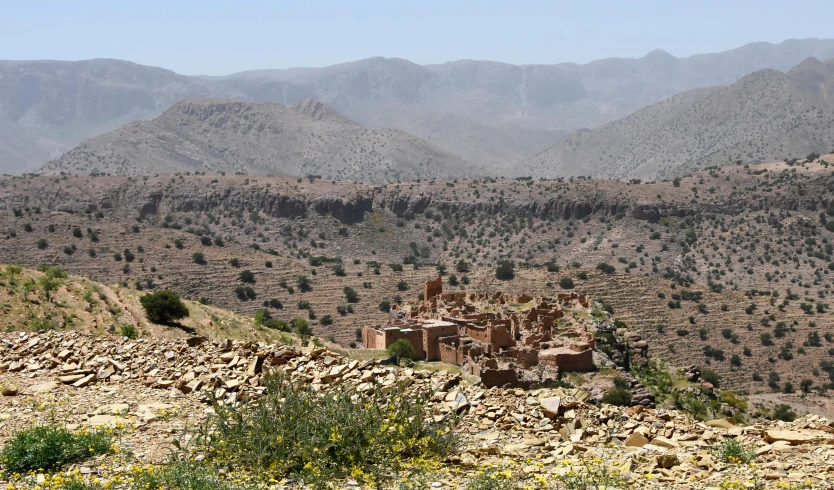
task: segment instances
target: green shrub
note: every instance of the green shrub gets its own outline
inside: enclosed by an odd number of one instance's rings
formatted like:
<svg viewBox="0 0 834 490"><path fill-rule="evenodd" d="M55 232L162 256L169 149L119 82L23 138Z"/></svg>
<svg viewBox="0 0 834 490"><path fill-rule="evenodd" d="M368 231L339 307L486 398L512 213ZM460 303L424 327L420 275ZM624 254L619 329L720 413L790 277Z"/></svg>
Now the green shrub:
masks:
<svg viewBox="0 0 834 490"><path fill-rule="evenodd" d="M789 405L785 404L778 404L772 409L771 417L775 420L779 420L787 422L791 422L795 420L797 416L797 414Z"/></svg>
<svg viewBox="0 0 834 490"><path fill-rule="evenodd" d="M414 347L405 339L399 339L388 347L388 354L398 362L402 359L413 359L415 355Z"/></svg>
<svg viewBox="0 0 834 490"><path fill-rule="evenodd" d="M389 300L384 300L380 302L378 307L380 311L385 312L390 312L391 306L391 304Z"/></svg>
<svg viewBox="0 0 834 490"><path fill-rule="evenodd" d="M255 276L253 272L247 269L240 272L239 276L239 280L244 283L248 283L253 284L256 282Z"/></svg>
<svg viewBox="0 0 834 490"><path fill-rule="evenodd" d="M620 406L629 406L632 399L631 391L623 388L615 387L606 391L602 398L603 403Z"/></svg>
<svg viewBox="0 0 834 490"><path fill-rule="evenodd" d="M359 297L356 291L351 287L345 286L343 290L345 296L348 303L355 303L359 301Z"/></svg>
<svg viewBox="0 0 834 490"><path fill-rule="evenodd" d="M3 461L4 469L12 473L23 473L31 471L51 471L58 470L66 465L76 463L98 455L107 453L111 450L112 436L103 431L71 432L65 428L48 425L38 425L15 433L0 453L0 461Z"/></svg>
<svg viewBox="0 0 834 490"><path fill-rule="evenodd" d="M141 468L131 473L133 481L129 488L151 490L173 489L186 490L240 490L259 488L251 482L229 481L227 477L221 476L219 471L214 467L205 463L191 460L179 461L175 460L155 468L151 471ZM89 487L82 490L91 490ZM64 490L76 490L67 488Z"/></svg>
<svg viewBox="0 0 834 490"><path fill-rule="evenodd" d="M495 274L496 278L500 280L512 280L515 276L515 266L514 262L507 260L501 260L496 269Z"/></svg>
<svg viewBox="0 0 834 490"><path fill-rule="evenodd" d="M140 301L148 318L151 322L162 324L166 324L189 316L189 311L178 295L170 290L163 290L142 296Z"/></svg>
<svg viewBox="0 0 834 490"><path fill-rule="evenodd" d="M726 463L739 464L748 464L754 461L757 456L755 450L745 447L741 442L734 438L729 438L712 446L711 452L718 461Z"/></svg>
<svg viewBox="0 0 834 490"><path fill-rule="evenodd" d="M309 337L313 333L312 329L309 325L309 322L305 319L301 317L295 317L292 321L293 329L297 334L304 338Z"/></svg>
<svg viewBox="0 0 834 490"><path fill-rule="evenodd" d="M599 263L596 267L596 269L603 273L608 274L614 274L615 272L615 268L609 264L602 262L604 263Z"/></svg>
<svg viewBox="0 0 834 490"><path fill-rule="evenodd" d="M121 324L120 329L121 336L126 337L130 339L136 339L138 336L138 332L135 326L131 324Z"/></svg>
<svg viewBox="0 0 834 490"><path fill-rule="evenodd" d="M575 286L574 281L569 277L564 277L560 279L559 284L562 289L573 289Z"/></svg>
<svg viewBox="0 0 834 490"><path fill-rule="evenodd" d="M710 383L715 387L719 387L721 379L720 375L713 370L708 368L700 368L701 375L701 379Z"/></svg>
<svg viewBox="0 0 834 490"><path fill-rule="evenodd" d="M392 473L396 473L412 460L429 460L445 457L455 449L458 440L454 430L455 418L447 417L436 421L429 410L431 394L427 389L407 392L404 384L393 385L391 391L376 390L370 395L362 395L349 387L322 393L305 380L291 380L284 376L265 378L266 391L256 405L229 405L213 400L214 413L201 428L198 438L208 461L229 469L248 468L254 473L276 479L295 478L318 488L359 471L378 488Z"/></svg>

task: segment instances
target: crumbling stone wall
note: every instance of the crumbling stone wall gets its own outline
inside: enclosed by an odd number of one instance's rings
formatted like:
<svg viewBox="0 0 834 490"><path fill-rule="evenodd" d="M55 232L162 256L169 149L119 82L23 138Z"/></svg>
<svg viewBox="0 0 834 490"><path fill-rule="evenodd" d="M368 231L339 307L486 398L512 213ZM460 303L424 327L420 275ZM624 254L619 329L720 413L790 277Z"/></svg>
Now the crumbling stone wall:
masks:
<svg viewBox="0 0 834 490"><path fill-rule="evenodd" d="M424 301L431 301L435 297L442 294L442 277L438 276L436 280L430 280L426 281L424 289Z"/></svg>
<svg viewBox="0 0 834 490"><path fill-rule="evenodd" d="M586 371L594 369L593 359L594 337L590 329L597 330L592 321L576 315L566 316L563 307L573 309L590 308L590 301L586 296L573 292L559 295L555 298L534 298L528 295L513 296L497 293L488 295L471 292L443 293L441 278L425 282L424 300L399 307L387 326L366 327L363 331L363 340L366 346L374 348L386 348L402 337L414 346L417 359L438 360L459 366L463 371L479 377L488 386L502 386L507 385L525 387L539 386L558 379L559 372L574 371ZM646 352L641 344L636 344L638 352Z"/></svg>

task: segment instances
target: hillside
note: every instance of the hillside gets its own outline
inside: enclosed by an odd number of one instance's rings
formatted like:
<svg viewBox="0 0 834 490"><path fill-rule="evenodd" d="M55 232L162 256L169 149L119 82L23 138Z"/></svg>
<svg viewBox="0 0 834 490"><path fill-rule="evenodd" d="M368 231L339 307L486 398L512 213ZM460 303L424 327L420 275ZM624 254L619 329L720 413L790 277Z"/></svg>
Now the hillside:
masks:
<svg viewBox="0 0 834 490"><path fill-rule="evenodd" d="M441 270L451 290L514 291L546 296L571 286L610 306L613 315L641 333L653 347L650 354L681 364L710 365L724 377L726 386L751 392L769 392L768 375L773 370L795 387L806 377L818 388L830 383L820 364L834 347L826 335L834 326L832 310L832 206L832 154L816 161L727 167L697 174L675 183L632 184L586 179L541 181L486 179L408 183L375 187L347 183L250 176L70 177L48 176L0 179L0 211L8 238L0 241L0 261L35 266L45 263L127 288L165 288L249 315L266 308L277 318L310 317L316 335L349 346L358 327L387 318L379 303L410 297ZM516 262L514 279L496 280L495 265L504 259ZM344 287L355 289L359 301L348 303ZM130 264L123 259L126 248L136 256ZM602 262L611 266L611 271L597 269Z"/></svg>
<svg viewBox="0 0 834 490"><path fill-rule="evenodd" d="M63 172L86 174L100 172L122 175L145 175L179 172L240 173L255 175L319 176L323 178L378 183L425 178L454 178L478 173L478 168L401 130L371 130L362 127L322 103L306 99L290 107L273 104L207 99L181 102L153 120L133 123L85 142L43 167L48 173Z"/></svg>
<svg viewBox="0 0 834 490"><path fill-rule="evenodd" d="M750 424L736 408L722 403L722 417L701 422L685 411L593 403L584 389L562 388L529 391L478 387L459 374L385 365L374 359L359 361L310 345L301 349L279 344L217 339L194 343L183 340L145 339L134 340L56 332L1 333L0 446L4 451L4 483L8 489L43 487L136 490L151 488L218 488L238 490L276 486L299 489L311 485L388 489L431 488L630 488L634 482L642 489L718 488L739 481L759 482L758 488L826 489L832 477L834 425L828 418L784 412L783 419ZM76 437L86 443L80 456L70 452ZM47 443L50 452L36 450Z"/></svg>
<svg viewBox="0 0 834 490"><path fill-rule="evenodd" d="M85 140L130 122L152 119L183 99L211 97L292 105L306 98L318 99L370 129L396 128L426 139L464 159L487 166L535 155L559 140L563 131L597 126L684 91L702 87L730 84L759 69L787 71L809 57L824 59L834 58L834 40L802 39L775 44L753 43L730 51L677 58L658 49L638 59L603 59L584 64L568 63L520 66L490 61L459 60L439 65L422 66L402 59L371 58L322 68L301 68L285 70L260 70L221 77L188 77L166 70L118 60L100 59L74 62L54 61L0 61L0 173L31 171Z"/></svg>
<svg viewBox="0 0 834 490"><path fill-rule="evenodd" d="M174 325L159 325L149 320L139 301L142 293L134 289L122 287L116 284L110 286L79 276L67 275L62 271L43 267L35 270L8 265L0 266L0 302L3 318L0 329L9 332L17 330L40 331L55 330L61 332L73 331L96 335L113 336L139 336L159 338L181 338L197 335L247 340L257 339L270 340L279 338L277 333L253 324L252 319L240 316L223 309L184 299L189 315ZM53 277L52 281L45 282L45 276Z"/></svg>
<svg viewBox="0 0 834 490"><path fill-rule="evenodd" d="M549 149L521 164L517 172L539 177L590 175L602 178L655 180L681 176L711 166L720 166L735 162L766 162L814 153L825 153L834 148L834 136L831 131L834 120L834 106L830 95L834 92L834 60L823 63L815 59L809 59L786 74L773 70L758 71L727 87L700 89L684 93L637 111L629 116L596 129L576 131Z"/></svg>

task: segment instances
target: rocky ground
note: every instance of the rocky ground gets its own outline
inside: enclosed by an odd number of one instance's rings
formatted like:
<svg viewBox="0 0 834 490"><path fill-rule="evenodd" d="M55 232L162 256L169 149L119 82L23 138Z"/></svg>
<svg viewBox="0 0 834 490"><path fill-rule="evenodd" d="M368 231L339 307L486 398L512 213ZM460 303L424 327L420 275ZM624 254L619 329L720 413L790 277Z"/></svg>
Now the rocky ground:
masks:
<svg viewBox="0 0 834 490"><path fill-rule="evenodd" d="M590 482L576 487L578 475L632 488L834 488L834 422L811 414L791 423L769 422L740 427L725 418L701 423L681 412L660 409L628 408L596 404L586 392L576 389L509 390L497 388L485 389L445 371L433 372L382 365L376 360L358 361L312 345L303 348L252 341L209 340L201 337L182 339L137 339L99 337L77 332L13 332L0 335L0 448L16 431L48 419L75 429L86 426L121 428L116 453L88 461L73 468L85 478L97 478L116 487L137 467L149 463L164 463L172 442L189 438L184 429L201 421L209 413L208 392L227 403L248 402L263 392L262 380L268 372L282 371L325 392L335 387L355 387L359 393L369 393L405 380L412 388L431 387L434 391L431 409L437 417L455 413L462 415L457 429L462 441L460 450L434 469L425 485L440 488L470 488L486 470L502 488L595 488ZM728 462L719 449L736 440L750 452L750 462ZM51 480L51 475L18 476L3 474L4 485L14 488ZM363 481L345 480L336 486L363 486Z"/></svg>

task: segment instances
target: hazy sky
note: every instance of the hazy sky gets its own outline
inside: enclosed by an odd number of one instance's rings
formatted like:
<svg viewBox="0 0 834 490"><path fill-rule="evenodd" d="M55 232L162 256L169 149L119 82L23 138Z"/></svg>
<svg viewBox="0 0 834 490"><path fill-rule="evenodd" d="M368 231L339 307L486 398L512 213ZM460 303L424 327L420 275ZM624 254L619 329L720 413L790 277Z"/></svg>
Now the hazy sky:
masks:
<svg viewBox="0 0 834 490"><path fill-rule="evenodd" d="M708 0L513 1L353 0L334 1L178 0L73 0L5 0L0 17L0 59L61 59L118 58L171 69L181 73L220 75L249 69L321 66L374 56L401 57L423 64L460 59L487 59L517 64L530 63L584 62L605 57L639 57L658 47L678 56L731 49L753 41L779 42L789 38L834 37L834 1Z"/></svg>

